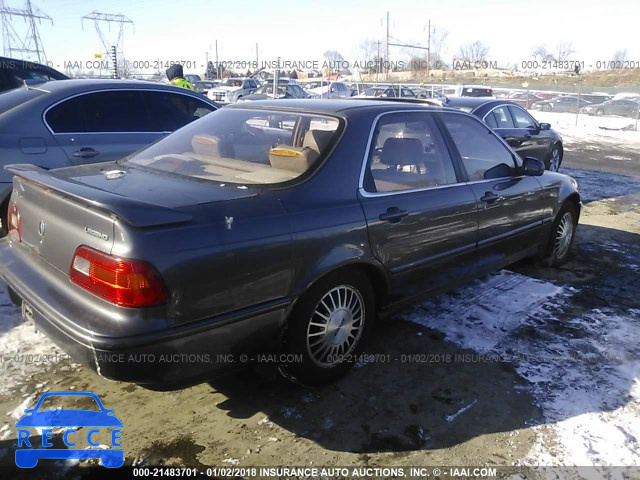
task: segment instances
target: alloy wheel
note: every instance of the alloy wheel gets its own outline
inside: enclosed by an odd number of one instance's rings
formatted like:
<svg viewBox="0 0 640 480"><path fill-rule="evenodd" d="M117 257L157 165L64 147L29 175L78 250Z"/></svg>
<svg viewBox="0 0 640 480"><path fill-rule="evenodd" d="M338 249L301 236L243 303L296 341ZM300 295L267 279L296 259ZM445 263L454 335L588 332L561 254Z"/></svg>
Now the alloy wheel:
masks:
<svg viewBox="0 0 640 480"><path fill-rule="evenodd" d="M345 357L353 352L364 329L365 313L365 304L362 296L358 290L348 285L341 285L333 288L322 297L314 309L307 330L307 350L313 362L317 365L323 367L329 367L341 363Z"/></svg>
<svg viewBox="0 0 640 480"><path fill-rule="evenodd" d="M551 153L550 166L550 170L554 172L558 172L560 165L561 161L561 157L560 150L557 146L555 147L554 147Z"/></svg>
<svg viewBox="0 0 640 480"><path fill-rule="evenodd" d="M567 254L574 234L575 226L572 213L567 210L561 218L556 231L554 247L554 253L556 258L560 259L564 258Z"/></svg>

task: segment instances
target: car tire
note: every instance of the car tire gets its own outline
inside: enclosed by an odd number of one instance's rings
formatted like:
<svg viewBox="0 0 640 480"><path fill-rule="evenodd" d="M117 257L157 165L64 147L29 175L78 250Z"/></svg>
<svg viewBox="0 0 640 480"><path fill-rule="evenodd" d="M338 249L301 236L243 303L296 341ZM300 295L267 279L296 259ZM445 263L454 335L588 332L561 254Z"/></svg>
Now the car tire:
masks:
<svg viewBox="0 0 640 480"><path fill-rule="evenodd" d="M0 229L0 238L5 237L8 233L8 206L10 198L8 195L0 204L0 220L1 224Z"/></svg>
<svg viewBox="0 0 640 480"><path fill-rule="evenodd" d="M555 144L553 147L548 159L546 167L549 170L553 172L558 172L563 158L563 150L559 144Z"/></svg>
<svg viewBox="0 0 640 480"><path fill-rule="evenodd" d="M552 109L550 105L543 105L542 108L543 111L551 111L551 109Z"/></svg>
<svg viewBox="0 0 640 480"><path fill-rule="evenodd" d="M563 265L568 260L575 237L578 221L578 207L571 201L564 204L556 216L552 226L551 235L548 242L543 259L544 264L551 267L557 267Z"/></svg>
<svg viewBox="0 0 640 480"><path fill-rule="evenodd" d="M604 111L601 109L597 109L595 113L596 116L602 116L604 115Z"/></svg>
<svg viewBox="0 0 640 480"><path fill-rule="evenodd" d="M284 340L284 351L287 362L280 363L280 373L290 380L305 385L318 385L331 382L346 374L352 367L373 326L375 315L375 306L373 290L368 278L362 273L355 270L341 270L318 281L299 299L290 316Z"/></svg>

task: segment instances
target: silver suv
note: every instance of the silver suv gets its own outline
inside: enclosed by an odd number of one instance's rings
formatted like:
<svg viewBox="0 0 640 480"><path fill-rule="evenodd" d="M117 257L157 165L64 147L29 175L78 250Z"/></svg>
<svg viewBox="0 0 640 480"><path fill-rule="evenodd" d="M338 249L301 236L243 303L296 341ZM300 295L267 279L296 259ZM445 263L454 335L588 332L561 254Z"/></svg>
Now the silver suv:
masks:
<svg viewBox="0 0 640 480"><path fill-rule="evenodd" d="M242 78L237 77L224 80L221 85L216 88L210 89L207 94L208 98L221 104L235 103L242 97L254 93L258 86L257 81L252 78Z"/></svg>

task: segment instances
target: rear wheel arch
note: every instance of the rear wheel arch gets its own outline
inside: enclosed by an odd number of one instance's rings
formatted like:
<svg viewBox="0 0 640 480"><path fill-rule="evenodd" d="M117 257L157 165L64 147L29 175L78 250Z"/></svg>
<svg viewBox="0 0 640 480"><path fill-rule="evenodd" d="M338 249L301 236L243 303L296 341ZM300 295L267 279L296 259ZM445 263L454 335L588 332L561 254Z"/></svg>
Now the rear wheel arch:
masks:
<svg viewBox="0 0 640 480"><path fill-rule="evenodd" d="M310 282L306 283L301 289L297 299L303 296L306 292L325 279L330 276L337 275L343 272L348 272L355 271L364 275L369 282L373 290L376 307L381 307L391 288L390 280L385 270L381 265L377 265L367 262L352 262L338 265L333 268L324 271Z"/></svg>

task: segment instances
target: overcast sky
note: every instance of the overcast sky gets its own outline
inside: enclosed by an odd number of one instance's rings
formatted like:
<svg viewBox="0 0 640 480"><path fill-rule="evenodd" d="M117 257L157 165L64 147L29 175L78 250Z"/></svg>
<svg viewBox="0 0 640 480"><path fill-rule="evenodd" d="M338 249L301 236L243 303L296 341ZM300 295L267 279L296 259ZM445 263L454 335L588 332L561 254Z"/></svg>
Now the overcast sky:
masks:
<svg viewBox="0 0 640 480"><path fill-rule="evenodd" d="M503 65L531 59L531 51L540 44L554 51L560 42L571 43L575 52L573 59L590 63L600 60L610 60L616 50L627 49L627 60L640 60L640 41L637 34L640 17L640 0L591 1L587 0L448 0L402 0L388 1L374 0L254 1L234 0L33 0L34 5L53 18L54 26L44 21L38 26L47 58L61 69L64 61L84 61L104 50L92 22L81 22L81 17L93 11L125 15L136 23L124 27L124 53L129 60L155 61L188 60L204 65L207 51L211 60L215 60L215 43L217 39L219 60L232 61L256 60L256 42L260 61L281 58L291 60L322 60L324 51L337 49L347 60L365 60L360 46L364 40L386 41L386 11L390 12L390 34L393 42L427 45L428 19L437 32L448 31L444 54L445 60L456 54L461 45L478 40L489 46L489 58ZM118 25L100 24L111 43L117 38ZM390 47L390 60L402 60L408 57L407 49ZM27 24L17 17L12 23L18 32L24 32ZM6 0L10 7L23 8L25 0Z"/></svg>

